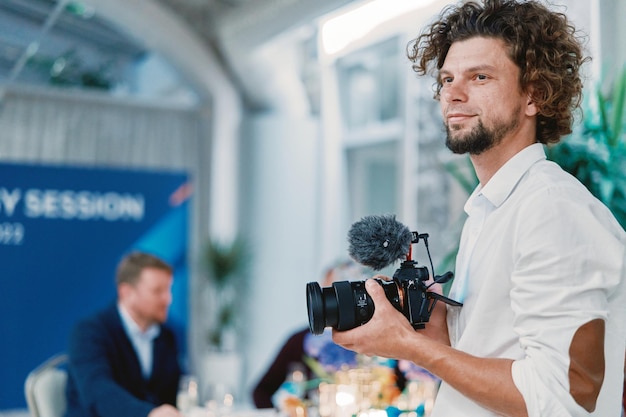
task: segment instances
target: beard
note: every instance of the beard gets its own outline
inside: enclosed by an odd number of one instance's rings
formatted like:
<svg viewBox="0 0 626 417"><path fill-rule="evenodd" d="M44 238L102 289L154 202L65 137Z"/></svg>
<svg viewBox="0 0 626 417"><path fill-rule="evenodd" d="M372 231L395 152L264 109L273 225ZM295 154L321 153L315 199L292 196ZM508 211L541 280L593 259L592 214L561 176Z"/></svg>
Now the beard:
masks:
<svg viewBox="0 0 626 417"><path fill-rule="evenodd" d="M479 119L478 125L471 129L471 131L465 134L454 135L455 130L448 125L445 125L447 135L446 140L446 145L453 153L460 154L468 153L472 155L478 155L492 148L500 143L506 135L518 127L520 121L514 116L520 112L516 111L510 119L505 121L497 120L492 128L487 128Z"/></svg>

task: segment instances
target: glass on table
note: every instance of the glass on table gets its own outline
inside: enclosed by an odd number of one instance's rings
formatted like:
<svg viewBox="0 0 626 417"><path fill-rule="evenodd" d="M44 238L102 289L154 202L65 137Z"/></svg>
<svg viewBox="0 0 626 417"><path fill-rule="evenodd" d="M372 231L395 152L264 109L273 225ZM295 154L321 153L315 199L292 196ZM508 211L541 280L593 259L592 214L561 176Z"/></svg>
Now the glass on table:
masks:
<svg viewBox="0 0 626 417"><path fill-rule="evenodd" d="M221 383L210 384L208 391L208 398L205 405L209 412L219 416L227 416L232 412L235 402L234 389L227 384Z"/></svg>
<svg viewBox="0 0 626 417"><path fill-rule="evenodd" d="M192 375L183 375L180 379L176 402L177 407L181 412L186 413L188 412L199 404L198 393L198 381L196 377Z"/></svg>

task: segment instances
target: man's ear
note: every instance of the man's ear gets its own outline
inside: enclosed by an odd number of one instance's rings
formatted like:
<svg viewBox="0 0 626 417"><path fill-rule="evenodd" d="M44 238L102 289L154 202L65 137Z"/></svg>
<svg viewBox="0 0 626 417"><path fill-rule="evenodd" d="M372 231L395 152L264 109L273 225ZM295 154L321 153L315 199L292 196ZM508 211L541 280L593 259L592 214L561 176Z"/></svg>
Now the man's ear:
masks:
<svg viewBox="0 0 626 417"><path fill-rule="evenodd" d="M529 87L527 94L527 98L525 110L525 114L530 117L536 116L539 112L538 106L537 106L533 97L533 88Z"/></svg>
<svg viewBox="0 0 626 417"><path fill-rule="evenodd" d="M132 285L126 282L123 282L118 285L118 299L123 300L127 299L132 296L133 289L134 289Z"/></svg>

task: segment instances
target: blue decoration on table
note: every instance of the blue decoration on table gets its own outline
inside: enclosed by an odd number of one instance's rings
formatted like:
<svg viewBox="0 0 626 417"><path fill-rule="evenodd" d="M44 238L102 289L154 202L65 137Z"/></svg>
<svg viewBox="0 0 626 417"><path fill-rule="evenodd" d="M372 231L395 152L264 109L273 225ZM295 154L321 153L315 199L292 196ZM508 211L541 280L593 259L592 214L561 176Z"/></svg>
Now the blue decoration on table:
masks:
<svg viewBox="0 0 626 417"><path fill-rule="evenodd" d="M396 407L392 406L388 406L385 411L386 411L388 417L400 417L403 412L399 409Z"/></svg>
<svg viewBox="0 0 626 417"><path fill-rule="evenodd" d="M326 331L320 335L314 335L310 333L305 336L304 345L304 350L306 355L316 360L323 368L327 372L335 372L339 370L344 366L353 367L357 366L357 354L353 351L348 350L336 344L332 340L332 331L326 328Z"/></svg>

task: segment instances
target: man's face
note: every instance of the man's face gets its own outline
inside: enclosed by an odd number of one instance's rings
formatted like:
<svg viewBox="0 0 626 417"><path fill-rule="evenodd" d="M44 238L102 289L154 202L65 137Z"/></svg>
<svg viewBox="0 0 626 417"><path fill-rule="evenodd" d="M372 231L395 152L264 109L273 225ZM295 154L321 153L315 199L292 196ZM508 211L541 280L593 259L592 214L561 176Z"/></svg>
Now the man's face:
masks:
<svg viewBox="0 0 626 417"><path fill-rule="evenodd" d="M520 92L519 81L520 70L508 56L506 47L503 41L495 38L476 37L453 43L450 48L440 72L440 81L442 85L440 103L447 134L446 146L455 153L467 153L478 155L490 149L518 133L529 103L528 95Z"/></svg>
<svg viewBox="0 0 626 417"><path fill-rule="evenodd" d="M162 323L166 321L169 307L172 300L171 290L173 278L171 274L164 270L153 268L145 268L142 271L137 282L134 286L127 284L126 293L127 307L135 319L142 325L148 326L155 323Z"/></svg>

